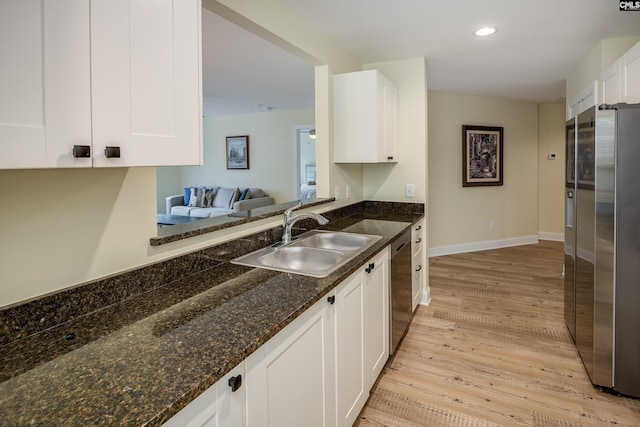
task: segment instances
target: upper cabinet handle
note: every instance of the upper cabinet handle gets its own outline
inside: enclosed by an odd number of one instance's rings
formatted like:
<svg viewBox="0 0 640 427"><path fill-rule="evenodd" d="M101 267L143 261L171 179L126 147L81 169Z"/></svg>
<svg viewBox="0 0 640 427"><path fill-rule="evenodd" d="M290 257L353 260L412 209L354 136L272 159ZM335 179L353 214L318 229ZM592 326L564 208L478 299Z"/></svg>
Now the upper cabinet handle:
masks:
<svg viewBox="0 0 640 427"><path fill-rule="evenodd" d="M87 158L91 157L91 147L88 145L74 145L73 148L73 157L76 158Z"/></svg>
<svg viewBox="0 0 640 427"><path fill-rule="evenodd" d="M421 230L422 226L420 225L419 225L414 229L417 231Z"/></svg>
<svg viewBox="0 0 640 427"><path fill-rule="evenodd" d="M106 158L120 158L120 147L118 146L106 146L104 152Z"/></svg>

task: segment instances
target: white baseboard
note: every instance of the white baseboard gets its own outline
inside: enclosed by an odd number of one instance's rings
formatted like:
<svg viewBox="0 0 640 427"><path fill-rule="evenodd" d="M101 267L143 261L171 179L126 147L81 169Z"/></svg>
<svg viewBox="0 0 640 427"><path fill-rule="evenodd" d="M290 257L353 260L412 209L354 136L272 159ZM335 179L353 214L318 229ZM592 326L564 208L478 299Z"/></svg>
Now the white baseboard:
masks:
<svg viewBox="0 0 640 427"><path fill-rule="evenodd" d="M546 232L541 232L543 231L539 232L538 233L538 237L540 240L559 241L564 241L564 233Z"/></svg>
<svg viewBox="0 0 640 427"><path fill-rule="evenodd" d="M428 287L427 289L421 292L419 303L421 305L425 305L425 306L429 305L429 304L431 300L430 294L430 290Z"/></svg>
<svg viewBox="0 0 640 427"><path fill-rule="evenodd" d="M531 236L525 236L514 238L477 242L453 245L429 248L428 253L429 257L448 255L462 253L481 251L515 246L538 243L538 235L533 235Z"/></svg>

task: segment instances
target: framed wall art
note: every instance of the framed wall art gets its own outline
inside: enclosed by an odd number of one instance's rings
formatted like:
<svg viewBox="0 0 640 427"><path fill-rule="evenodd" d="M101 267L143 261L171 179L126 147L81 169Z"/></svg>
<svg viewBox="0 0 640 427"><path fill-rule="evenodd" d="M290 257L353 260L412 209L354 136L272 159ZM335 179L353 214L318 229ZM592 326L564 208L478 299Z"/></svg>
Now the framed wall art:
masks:
<svg viewBox="0 0 640 427"><path fill-rule="evenodd" d="M499 186L503 185L503 127L496 127L469 125L462 125L463 178L462 183L463 187L484 186Z"/></svg>
<svg viewBox="0 0 640 427"><path fill-rule="evenodd" d="M227 169L249 169L250 164L249 161L249 138L248 134L243 136L234 136L226 137L226 159Z"/></svg>

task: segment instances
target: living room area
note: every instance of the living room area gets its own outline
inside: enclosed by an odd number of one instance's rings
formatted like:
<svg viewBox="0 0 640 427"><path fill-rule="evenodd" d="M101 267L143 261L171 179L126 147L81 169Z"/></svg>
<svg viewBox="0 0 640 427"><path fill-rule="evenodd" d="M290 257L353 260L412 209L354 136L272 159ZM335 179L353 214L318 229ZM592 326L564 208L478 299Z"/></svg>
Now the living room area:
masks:
<svg viewBox="0 0 640 427"><path fill-rule="evenodd" d="M298 57L243 29L204 8L202 14L203 143L202 166L156 167L158 225L163 226L197 221L205 218L222 217L299 199L315 197L315 119L314 66Z"/></svg>

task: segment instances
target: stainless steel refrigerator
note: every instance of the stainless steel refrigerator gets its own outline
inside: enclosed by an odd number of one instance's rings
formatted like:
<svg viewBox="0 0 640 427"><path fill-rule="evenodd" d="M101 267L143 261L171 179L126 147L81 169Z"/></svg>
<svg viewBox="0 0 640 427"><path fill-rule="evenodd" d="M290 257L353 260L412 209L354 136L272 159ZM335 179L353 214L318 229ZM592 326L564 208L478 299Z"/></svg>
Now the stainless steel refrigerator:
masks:
<svg viewBox="0 0 640 427"><path fill-rule="evenodd" d="M577 120L567 122L567 156L565 205L565 320L586 369L593 384L621 394L640 397L640 104L617 104L594 107L578 115Z"/></svg>

